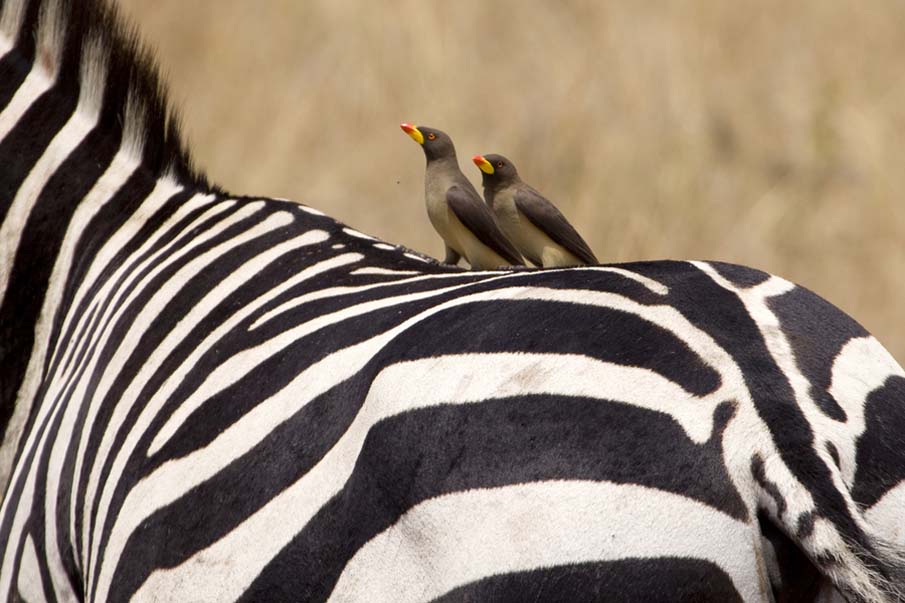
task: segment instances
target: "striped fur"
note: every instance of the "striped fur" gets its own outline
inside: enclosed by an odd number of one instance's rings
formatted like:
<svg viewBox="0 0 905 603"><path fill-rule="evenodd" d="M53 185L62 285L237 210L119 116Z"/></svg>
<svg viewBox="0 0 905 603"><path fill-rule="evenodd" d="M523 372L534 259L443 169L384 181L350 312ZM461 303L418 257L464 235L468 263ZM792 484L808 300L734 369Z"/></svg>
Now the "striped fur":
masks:
<svg viewBox="0 0 905 603"><path fill-rule="evenodd" d="M622 600L803 601L836 596L852 601L905 601L905 452L905 372L859 324L815 295L773 275L721 263L655 262L546 271L476 272L443 267L409 250L371 239L310 208L283 201L228 196L193 168L149 55L108 6L97 0L0 0L0 424L4 425L0 472L6 491L0 511L0 599L37 601L391 601Z"/></svg>

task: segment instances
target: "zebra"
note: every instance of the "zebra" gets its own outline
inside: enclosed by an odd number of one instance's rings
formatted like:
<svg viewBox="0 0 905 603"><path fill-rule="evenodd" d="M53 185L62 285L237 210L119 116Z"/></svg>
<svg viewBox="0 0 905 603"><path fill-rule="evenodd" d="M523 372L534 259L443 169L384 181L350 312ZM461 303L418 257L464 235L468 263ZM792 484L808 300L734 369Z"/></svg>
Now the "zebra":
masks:
<svg viewBox="0 0 905 603"><path fill-rule="evenodd" d="M775 275L720 262L659 261L545 270L464 271L359 232L310 207L282 200L229 195L195 168L150 53L105 0L0 0L0 456L0 599L11 601L773 601L905 601L905 451L905 371L862 326L818 296Z"/></svg>

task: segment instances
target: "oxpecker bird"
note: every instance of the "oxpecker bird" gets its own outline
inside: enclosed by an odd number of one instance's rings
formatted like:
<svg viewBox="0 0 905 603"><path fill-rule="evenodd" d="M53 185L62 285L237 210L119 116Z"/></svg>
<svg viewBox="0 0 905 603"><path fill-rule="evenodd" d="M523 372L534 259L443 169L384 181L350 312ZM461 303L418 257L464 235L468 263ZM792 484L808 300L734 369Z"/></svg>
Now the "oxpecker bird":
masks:
<svg viewBox="0 0 905 603"><path fill-rule="evenodd" d="M597 259L586 242L553 204L533 188L521 180L515 167L510 160L500 155L475 155L472 160L482 172L485 201L492 209L502 230L515 245L521 254L537 266L550 267L560 267L599 263Z"/></svg>
<svg viewBox="0 0 905 603"><path fill-rule="evenodd" d="M428 215L432 225L446 243L446 263L454 264L463 256L475 269L491 269L508 265L524 265L521 256L497 225L492 212L482 200L476 189L460 170L452 140L444 131L402 123L400 128L422 146L426 159L425 198Z"/></svg>

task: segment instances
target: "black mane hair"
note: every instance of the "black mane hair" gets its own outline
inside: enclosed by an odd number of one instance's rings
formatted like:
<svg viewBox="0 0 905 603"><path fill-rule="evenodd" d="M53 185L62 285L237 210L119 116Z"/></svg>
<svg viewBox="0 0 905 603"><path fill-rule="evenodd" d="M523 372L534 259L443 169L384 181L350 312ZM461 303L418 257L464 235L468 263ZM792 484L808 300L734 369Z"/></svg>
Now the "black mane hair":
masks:
<svg viewBox="0 0 905 603"><path fill-rule="evenodd" d="M105 76L98 127L121 139L129 131L140 145L142 164L158 177L169 173L180 183L197 189L221 191L209 183L205 175L196 168L182 137L178 114L169 102L166 88L151 51L140 39L134 27L126 22L115 5L108 0L0 0L0 12L22 9L21 23L13 50L0 60L0 82L21 82L28 74L36 60L55 62L54 57L39 51L42 24L52 12L56 28L63 36L54 91L74 103L85 85L86 61L94 61ZM0 93L0 110L11 101L11 93ZM19 86L4 87L8 92Z"/></svg>

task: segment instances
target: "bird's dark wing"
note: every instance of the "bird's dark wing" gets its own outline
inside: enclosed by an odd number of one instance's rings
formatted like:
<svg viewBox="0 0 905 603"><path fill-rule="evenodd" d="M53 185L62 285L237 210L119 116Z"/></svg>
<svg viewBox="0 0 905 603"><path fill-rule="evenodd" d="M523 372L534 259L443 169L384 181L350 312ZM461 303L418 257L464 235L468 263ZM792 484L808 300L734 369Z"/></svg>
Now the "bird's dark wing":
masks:
<svg viewBox="0 0 905 603"><path fill-rule="evenodd" d="M490 209L476 194L455 184L447 190L446 197L447 204L464 226L472 232L483 243L509 262L516 265L520 265L524 263L519 253L498 227Z"/></svg>
<svg viewBox="0 0 905 603"><path fill-rule="evenodd" d="M568 251L587 264L599 264L598 260L588 245L575 229L555 206L533 189L521 188L515 194L514 198L517 209L535 226Z"/></svg>

